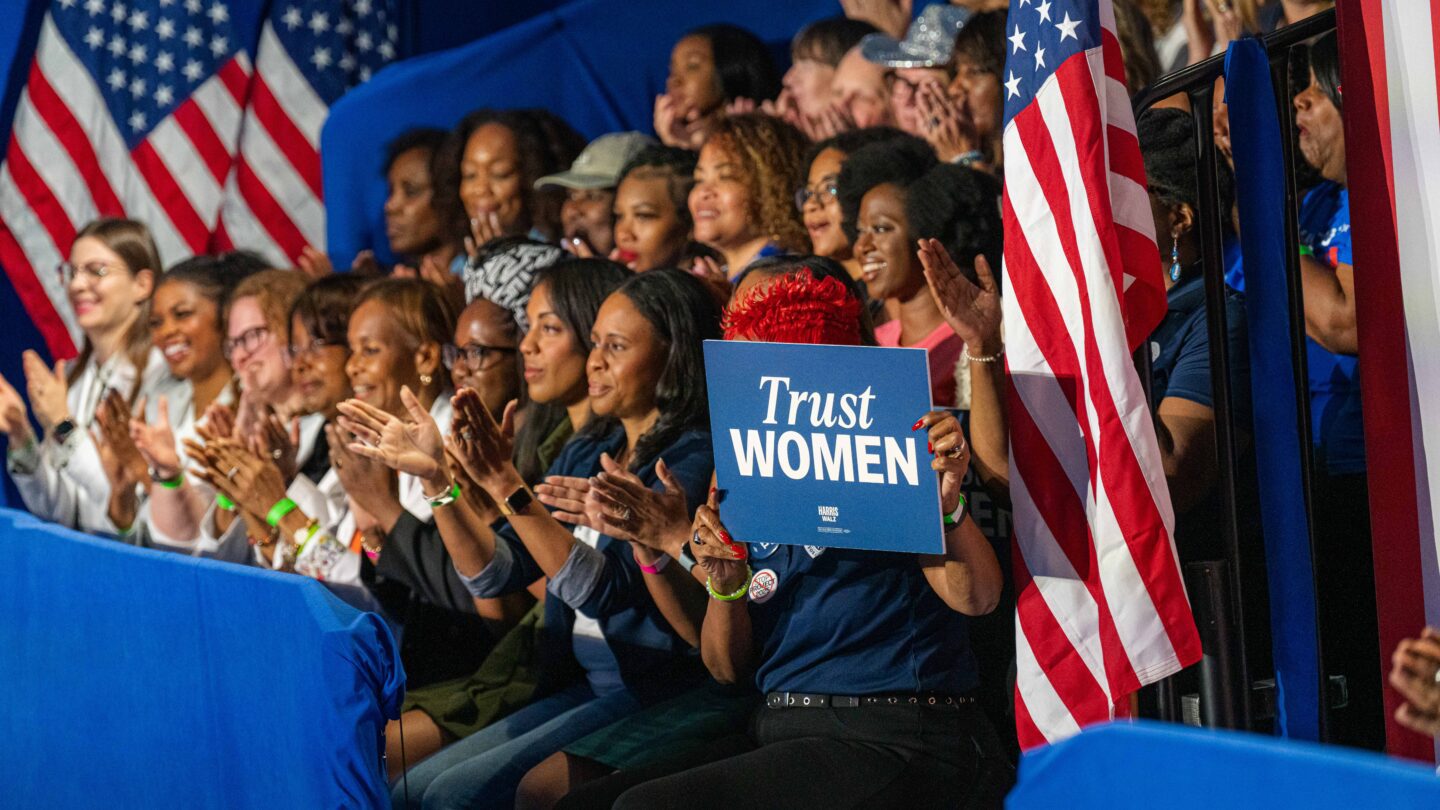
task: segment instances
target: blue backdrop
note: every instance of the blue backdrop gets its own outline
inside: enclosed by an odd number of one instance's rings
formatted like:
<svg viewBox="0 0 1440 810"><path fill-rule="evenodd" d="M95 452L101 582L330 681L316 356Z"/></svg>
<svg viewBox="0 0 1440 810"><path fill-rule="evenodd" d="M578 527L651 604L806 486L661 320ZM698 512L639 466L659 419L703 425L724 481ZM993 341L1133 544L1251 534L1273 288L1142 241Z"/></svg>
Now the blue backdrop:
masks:
<svg viewBox="0 0 1440 810"><path fill-rule="evenodd" d="M2 804L7 807L192 808L388 807L388 793L381 759L385 718L397 716L405 685L396 644L385 624L374 614L356 612L308 578L145 550L91 538L41 522L23 513L0 509L0 555L7 563L6 585L0 593L0 761L9 764Z"/></svg>

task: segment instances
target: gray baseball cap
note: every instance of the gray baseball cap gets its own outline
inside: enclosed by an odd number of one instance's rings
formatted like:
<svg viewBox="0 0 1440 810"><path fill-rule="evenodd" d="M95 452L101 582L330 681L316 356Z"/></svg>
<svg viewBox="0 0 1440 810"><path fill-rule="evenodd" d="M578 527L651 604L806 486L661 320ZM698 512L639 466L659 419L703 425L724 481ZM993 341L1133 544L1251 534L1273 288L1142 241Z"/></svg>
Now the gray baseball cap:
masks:
<svg viewBox="0 0 1440 810"><path fill-rule="evenodd" d="M862 39L860 45L862 54L867 60L888 68L920 68L941 67L948 64L953 54L955 37L973 14L969 9L944 3L936 3L925 8L919 17L912 22L903 41L885 34L873 32Z"/></svg>
<svg viewBox="0 0 1440 810"><path fill-rule="evenodd" d="M657 144L653 138L638 132L624 132L603 135L588 144L575 160L569 170L540 178L534 183L537 189L553 186L575 189L594 189L613 188L619 183L621 169L645 147Z"/></svg>

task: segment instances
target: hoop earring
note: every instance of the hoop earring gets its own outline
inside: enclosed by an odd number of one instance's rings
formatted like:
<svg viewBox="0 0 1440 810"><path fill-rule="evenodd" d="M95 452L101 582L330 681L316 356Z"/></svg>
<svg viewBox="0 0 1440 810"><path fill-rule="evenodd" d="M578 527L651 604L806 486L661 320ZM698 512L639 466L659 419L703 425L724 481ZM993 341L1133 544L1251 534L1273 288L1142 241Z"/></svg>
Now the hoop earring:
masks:
<svg viewBox="0 0 1440 810"><path fill-rule="evenodd" d="M428 386L432 381L433 379L431 375L422 373L419 377L420 382L424 385Z"/></svg>
<svg viewBox="0 0 1440 810"><path fill-rule="evenodd" d="M1171 281L1176 283L1180 279L1182 271L1181 265L1179 260L1178 241L1178 237L1172 236L1171 262L1168 273Z"/></svg>

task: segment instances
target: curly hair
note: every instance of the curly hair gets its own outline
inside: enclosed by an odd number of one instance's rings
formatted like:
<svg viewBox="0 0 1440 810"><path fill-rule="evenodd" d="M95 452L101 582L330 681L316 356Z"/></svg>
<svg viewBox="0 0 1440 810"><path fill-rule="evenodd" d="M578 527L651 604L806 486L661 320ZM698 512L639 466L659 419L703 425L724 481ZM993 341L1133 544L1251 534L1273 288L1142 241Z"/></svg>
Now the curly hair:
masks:
<svg viewBox="0 0 1440 810"><path fill-rule="evenodd" d="M905 209L911 237L915 239L937 239L942 243L966 277L977 283L973 267L975 257L983 255L993 268L999 269L1003 242L1003 226L998 201L1001 193L1001 182L989 173L941 162L907 187Z"/></svg>
<svg viewBox="0 0 1440 810"><path fill-rule="evenodd" d="M434 156L433 167L434 207L441 220L443 233L458 243L469 235L468 222L460 196L460 168L467 143L476 130L487 124L497 124L508 129L515 136L520 166L522 193L525 197L525 209L533 227L548 235L559 234L559 212L564 200L563 189L551 187L536 189L533 184L541 177L568 169L585 145L585 139L562 119L544 109L499 110L484 108L467 114L447 137L442 147Z"/></svg>
<svg viewBox="0 0 1440 810"><path fill-rule="evenodd" d="M853 245L858 236L857 221L862 199L874 187L888 183L907 188L937 164L938 160L932 147L922 139L911 135L901 135L885 141L864 146L849 154L843 164L837 181L838 197L842 213L842 228Z"/></svg>
<svg viewBox="0 0 1440 810"><path fill-rule="evenodd" d="M665 179L678 217L683 224L687 233L693 229L693 223L687 202L690 191L694 184L693 175L698 156L695 152L682 148L659 145L651 145L642 149L621 170L617 185L633 173L640 180Z"/></svg>
<svg viewBox="0 0 1440 810"><path fill-rule="evenodd" d="M794 202L794 191L803 183L807 168L803 158L808 142L797 128L775 117L756 113L728 117L722 121L708 142L733 153L742 167L750 192L750 218L775 242L789 252L809 253L810 242Z"/></svg>

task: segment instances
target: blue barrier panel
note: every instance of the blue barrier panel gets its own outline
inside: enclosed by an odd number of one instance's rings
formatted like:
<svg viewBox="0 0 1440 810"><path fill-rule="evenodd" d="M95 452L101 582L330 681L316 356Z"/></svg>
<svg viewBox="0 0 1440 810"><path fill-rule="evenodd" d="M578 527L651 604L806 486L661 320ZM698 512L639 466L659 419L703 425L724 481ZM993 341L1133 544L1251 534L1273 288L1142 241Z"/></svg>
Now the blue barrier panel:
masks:
<svg viewBox="0 0 1440 810"><path fill-rule="evenodd" d="M194 808L387 807L388 795L381 759L385 718L396 717L405 686L396 643L379 617L356 611L307 578L139 549L61 529L12 510L0 510L0 555L8 569L0 596L0 758L9 774L1 805L15 807Z"/></svg>
<svg viewBox="0 0 1440 810"><path fill-rule="evenodd" d="M1185 809L1291 808L1353 810L1361 808L1440 808L1440 780L1430 768L1354 749L1287 741L1240 732L1208 730L1151 722L1097 725L1068 740L1026 754L1021 761L1018 783L1007 799L1006 808L1064 808L1068 810L1146 808Z"/></svg>

